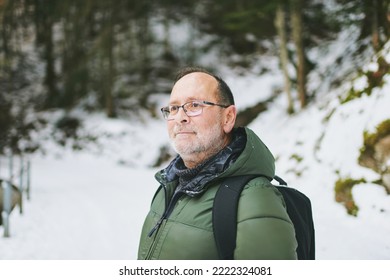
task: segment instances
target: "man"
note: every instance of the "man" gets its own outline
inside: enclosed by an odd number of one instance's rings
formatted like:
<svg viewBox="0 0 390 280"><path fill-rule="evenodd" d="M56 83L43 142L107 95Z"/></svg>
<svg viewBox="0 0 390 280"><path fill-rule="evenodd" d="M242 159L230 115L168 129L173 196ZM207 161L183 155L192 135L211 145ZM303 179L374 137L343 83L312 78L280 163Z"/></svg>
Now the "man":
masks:
<svg viewBox="0 0 390 280"><path fill-rule="evenodd" d="M297 242L293 225L286 211L284 202L280 194L265 176L271 179L274 175L274 158L262 141L249 128L234 128L237 113L232 93L226 83L219 77L200 68L185 68L177 77L171 93L169 105L161 109L166 122L170 139L178 155L167 167L156 174L156 179L161 184L153 199L152 205L143 226L137 259L218 259L218 253L213 234L212 215L213 199L222 179L227 177L248 174L264 175L249 182L241 193L238 209L236 247L234 253L234 259L296 259Z"/></svg>

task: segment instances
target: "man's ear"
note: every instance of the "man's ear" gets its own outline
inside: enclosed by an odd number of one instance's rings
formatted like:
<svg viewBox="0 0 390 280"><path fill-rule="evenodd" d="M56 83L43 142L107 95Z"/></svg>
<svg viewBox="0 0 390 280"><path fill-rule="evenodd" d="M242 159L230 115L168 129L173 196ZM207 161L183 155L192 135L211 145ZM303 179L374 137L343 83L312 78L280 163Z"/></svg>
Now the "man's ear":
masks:
<svg viewBox="0 0 390 280"><path fill-rule="evenodd" d="M230 106L224 110L224 117L223 128L225 133L230 133L234 127L235 124L237 111L235 105L232 105Z"/></svg>

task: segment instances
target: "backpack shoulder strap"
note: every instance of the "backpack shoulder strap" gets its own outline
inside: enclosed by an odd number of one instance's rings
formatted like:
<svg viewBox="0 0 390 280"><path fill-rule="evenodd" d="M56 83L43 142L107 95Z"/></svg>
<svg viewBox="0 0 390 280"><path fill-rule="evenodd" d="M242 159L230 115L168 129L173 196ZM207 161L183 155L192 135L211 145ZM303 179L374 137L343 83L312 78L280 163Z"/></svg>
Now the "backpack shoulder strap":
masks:
<svg viewBox="0 0 390 280"><path fill-rule="evenodd" d="M212 215L214 236L220 259L234 259L234 250L236 246L237 218L237 210L240 194L245 185L251 180L260 176L250 175L246 175L244 176L228 177L221 184L215 196Z"/></svg>

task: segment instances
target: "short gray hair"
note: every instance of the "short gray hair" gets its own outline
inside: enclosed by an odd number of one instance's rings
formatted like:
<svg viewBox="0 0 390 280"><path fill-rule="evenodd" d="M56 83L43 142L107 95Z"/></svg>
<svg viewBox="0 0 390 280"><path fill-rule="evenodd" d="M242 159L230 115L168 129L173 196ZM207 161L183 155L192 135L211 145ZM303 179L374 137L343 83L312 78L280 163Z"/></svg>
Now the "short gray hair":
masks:
<svg viewBox="0 0 390 280"><path fill-rule="evenodd" d="M213 77L217 80L218 84L218 91L219 99L221 99L217 102L220 102L226 105L234 105L235 103L233 94L226 82L220 77L214 74L203 68L199 67L186 67L179 70L175 78L174 84L183 77L191 73L193 73L198 72L207 74Z"/></svg>

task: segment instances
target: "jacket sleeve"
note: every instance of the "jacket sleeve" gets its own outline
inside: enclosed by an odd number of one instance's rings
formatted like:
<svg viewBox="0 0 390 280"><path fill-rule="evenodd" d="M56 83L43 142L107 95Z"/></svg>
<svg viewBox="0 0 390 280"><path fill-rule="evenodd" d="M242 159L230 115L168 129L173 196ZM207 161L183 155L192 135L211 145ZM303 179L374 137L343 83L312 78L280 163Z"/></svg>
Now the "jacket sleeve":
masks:
<svg viewBox="0 0 390 280"><path fill-rule="evenodd" d="M294 227L287 213L283 198L279 191L266 180L256 179L250 182L242 191L238 206L237 223L237 232L236 247L234 255L235 260L256 260L265 259L270 260L281 259L285 260L290 259L297 259L296 250L297 244Z"/></svg>

